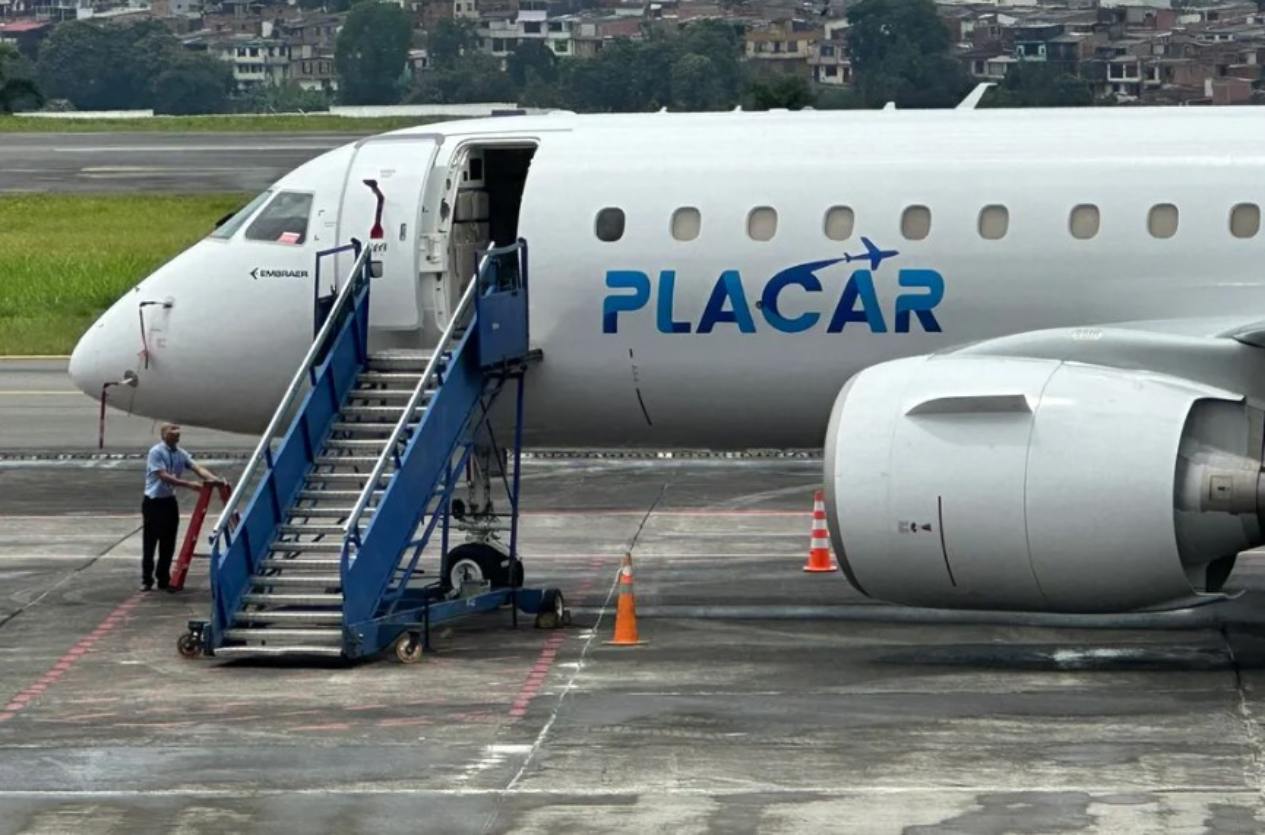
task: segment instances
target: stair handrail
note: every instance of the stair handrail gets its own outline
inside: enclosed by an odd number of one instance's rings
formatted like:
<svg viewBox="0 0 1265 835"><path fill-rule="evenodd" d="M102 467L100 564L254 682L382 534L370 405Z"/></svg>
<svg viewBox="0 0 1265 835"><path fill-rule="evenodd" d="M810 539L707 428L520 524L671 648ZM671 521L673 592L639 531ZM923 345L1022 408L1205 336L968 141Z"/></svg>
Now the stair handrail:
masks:
<svg viewBox="0 0 1265 835"><path fill-rule="evenodd" d="M355 247L358 253L346 281L340 289L330 310L304 356L245 467L229 500L224 506L209 537L213 548L229 528L229 523L260 463L269 454L271 442L299 394L304 382L341 319L342 312L356 296L357 274L364 270L373 248L355 243L328 252L336 252Z"/></svg>
<svg viewBox="0 0 1265 835"><path fill-rule="evenodd" d="M523 244L519 242L500 247L491 244L481 257L475 271L435 348L409 400L397 422L351 512L343 526L345 535L351 537L359 546L360 536L359 524L361 516L367 507L388 463L394 455L397 446L439 366L444 354L467 314L473 307L487 264L495 257L520 250ZM347 560L348 552L344 546L343 561Z"/></svg>

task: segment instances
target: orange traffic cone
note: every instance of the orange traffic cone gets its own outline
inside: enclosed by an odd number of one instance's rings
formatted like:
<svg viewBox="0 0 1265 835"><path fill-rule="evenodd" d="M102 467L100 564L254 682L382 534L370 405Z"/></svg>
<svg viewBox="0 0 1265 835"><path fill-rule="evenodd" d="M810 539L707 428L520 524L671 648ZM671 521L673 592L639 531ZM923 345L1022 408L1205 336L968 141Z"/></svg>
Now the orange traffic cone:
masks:
<svg viewBox="0 0 1265 835"><path fill-rule="evenodd" d="M815 492L812 528L809 553L807 561L803 568L803 572L818 573L834 572L838 570L837 564L832 560L826 524L826 517L823 491L819 489Z"/></svg>
<svg viewBox="0 0 1265 835"><path fill-rule="evenodd" d="M618 581L619 585L616 617L613 639L607 644L618 646L633 646L645 643L638 638L631 554L626 554L621 565Z"/></svg>

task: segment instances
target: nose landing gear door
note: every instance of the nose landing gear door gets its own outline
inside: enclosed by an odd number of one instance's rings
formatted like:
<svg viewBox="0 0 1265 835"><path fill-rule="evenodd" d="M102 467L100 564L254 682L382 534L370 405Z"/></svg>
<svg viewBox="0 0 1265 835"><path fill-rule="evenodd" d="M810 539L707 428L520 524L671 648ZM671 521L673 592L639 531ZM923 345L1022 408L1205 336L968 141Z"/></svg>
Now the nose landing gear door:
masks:
<svg viewBox="0 0 1265 835"><path fill-rule="evenodd" d="M354 237L372 248L372 259L382 263L381 277L373 282L370 299L370 321L374 328L399 329L417 329L421 321L421 290L418 260L418 232L422 225L423 197L427 178L431 172L443 136L436 134L374 136L362 141L357 147L344 184L338 228L338 242L347 244ZM345 280L353 262L352 254L339 256L338 279L340 283Z"/></svg>

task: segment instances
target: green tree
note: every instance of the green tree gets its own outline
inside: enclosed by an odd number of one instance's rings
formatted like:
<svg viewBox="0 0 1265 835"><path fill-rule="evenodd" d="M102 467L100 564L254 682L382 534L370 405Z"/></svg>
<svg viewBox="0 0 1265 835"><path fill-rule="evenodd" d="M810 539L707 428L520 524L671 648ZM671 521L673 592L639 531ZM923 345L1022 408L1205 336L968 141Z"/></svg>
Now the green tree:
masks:
<svg viewBox="0 0 1265 835"><path fill-rule="evenodd" d="M41 46L38 62L38 75L42 88L49 97L69 100L79 109L112 109L134 106L125 98L131 91L115 85L121 80L115 58L115 49L111 35L101 27L86 21L70 21L57 26Z"/></svg>
<svg viewBox="0 0 1265 835"><path fill-rule="evenodd" d="M8 44L0 43L0 115L9 114L19 109L36 107L43 102L43 98L34 80L32 67L16 48Z"/></svg>
<svg viewBox="0 0 1265 835"><path fill-rule="evenodd" d="M736 105L745 83L745 68L743 62L743 36L741 27L721 20L701 20L683 27L679 33L678 52L682 55L692 54L704 57L711 63L714 81L718 87L718 106L732 107ZM674 86L674 94L679 98L683 93Z"/></svg>
<svg viewBox="0 0 1265 835"><path fill-rule="evenodd" d="M399 101L401 90L400 80L406 64L411 35L411 21L398 5L367 0L353 6L337 39L335 59L342 101L351 104L391 104Z"/></svg>
<svg viewBox="0 0 1265 835"><path fill-rule="evenodd" d="M325 91L304 89L295 82L282 85L264 85L253 90L241 103L249 112L305 112L328 111L331 97Z"/></svg>
<svg viewBox="0 0 1265 835"><path fill-rule="evenodd" d="M1032 62L1024 62L1013 65L1000 85L989 90L981 105L988 107L1055 107L1088 106L1093 104L1093 93L1088 81L1069 74L1054 65Z"/></svg>
<svg viewBox="0 0 1265 835"><path fill-rule="evenodd" d="M455 63L446 68L431 69L422 76L409 98L412 103L454 103L512 101L515 96L514 86L508 76L501 71L499 61L492 56L482 53L472 52L461 56Z"/></svg>
<svg viewBox="0 0 1265 835"><path fill-rule="evenodd" d="M506 72L516 88L522 89L527 86L532 77L546 84L554 84L558 79L557 59L554 53L541 40L523 40L507 58Z"/></svg>
<svg viewBox="0 0 1265 835"><path fill-rule="evenodd" d="M189 54L162 24L150 20L124 25L102 25L87 21L70 21L57 26L41 47L37 70L41 86L50 97L68 99L79 109L127 109L156 107L158 79L168 72L178 69L196 72L205 79L216 73L218 62L214 58ZM182 107L186 108L197 106L195 102Z"/></svg>
<svg viewBox="0 0 1265 835"><path fill-rule="evenodd" d="M843 110L864 108L865 103L861 96L853 90L826 86L816 89L813 107L819 110Z"/></svg>
<svg viewBox="0 0 1265 835"><path fill-rule="evenodd" d="M569 62L563 65L565 70L561 79L562 98L570 108L584 112L630 112L650 109L652 102L642 86L637 69L645 46L624 38L609 43L591 59Z"/></svg>
<svg viewBox="0 0 1265 835"><path fill-rule="evenodd" d="M881 106L890 100L902 107L943 107L955 105L970 87L970 82L960 64L949 54L950 42L948 31L938 17L932 0L862 0L847 11L850 25L848 32L849 48L859 91L869 106Z"/></svg>
<svg viewBox="0 0 1265 835"><path fill-rule="evenodd" d="M715 66L709 57L691 52L679 57L672 66L671 77L672 100L674 108L690 111L703 111L716 109L725 106L725 93L722 80L718 76Z"/></svg>
<svg viewBox="0 0 1265 835"><path fill-rule="evenodd" d="M745 107L751 110L766 110L776 108L797 110L814 105L815 97L809 82L801 75L786 73L771 72L752 78L747 91Z"/></svg>
<svg viewBox="0 0 1265 835"><path fill-rule="evenodd" d="M452 68L461 56L474 51L478 44L478 38L474 22L462 19L446 18L438 22L428 38L428 54L432 68Z"/></svg>
<svg viewBox="0 0 1265 835"><path fill-rule="evenodd" d="M154 111L162 114L181 115L215 113L225 112L228 108L229 98L235 87L235 83L231 68L223 62L205 55L187 55L173 61L169 67L158 74L154 83Z"/></svg>

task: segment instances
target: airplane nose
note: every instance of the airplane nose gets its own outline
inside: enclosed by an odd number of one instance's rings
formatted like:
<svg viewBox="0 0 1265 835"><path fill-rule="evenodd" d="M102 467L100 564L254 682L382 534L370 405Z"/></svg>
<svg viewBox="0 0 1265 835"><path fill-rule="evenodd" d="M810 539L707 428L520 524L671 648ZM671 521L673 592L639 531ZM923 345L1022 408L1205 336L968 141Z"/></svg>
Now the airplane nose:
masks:
<svg viewBox="0 0 1265 835"><path fill-rule="evenodd" d="M100 340L96 336L95 331L99 328L95 326L87 331L80 339L72 352L68 368L69 375L75 386L85 393L95 398L100 398L102 387L105 381L101 366Z"/></svg>

